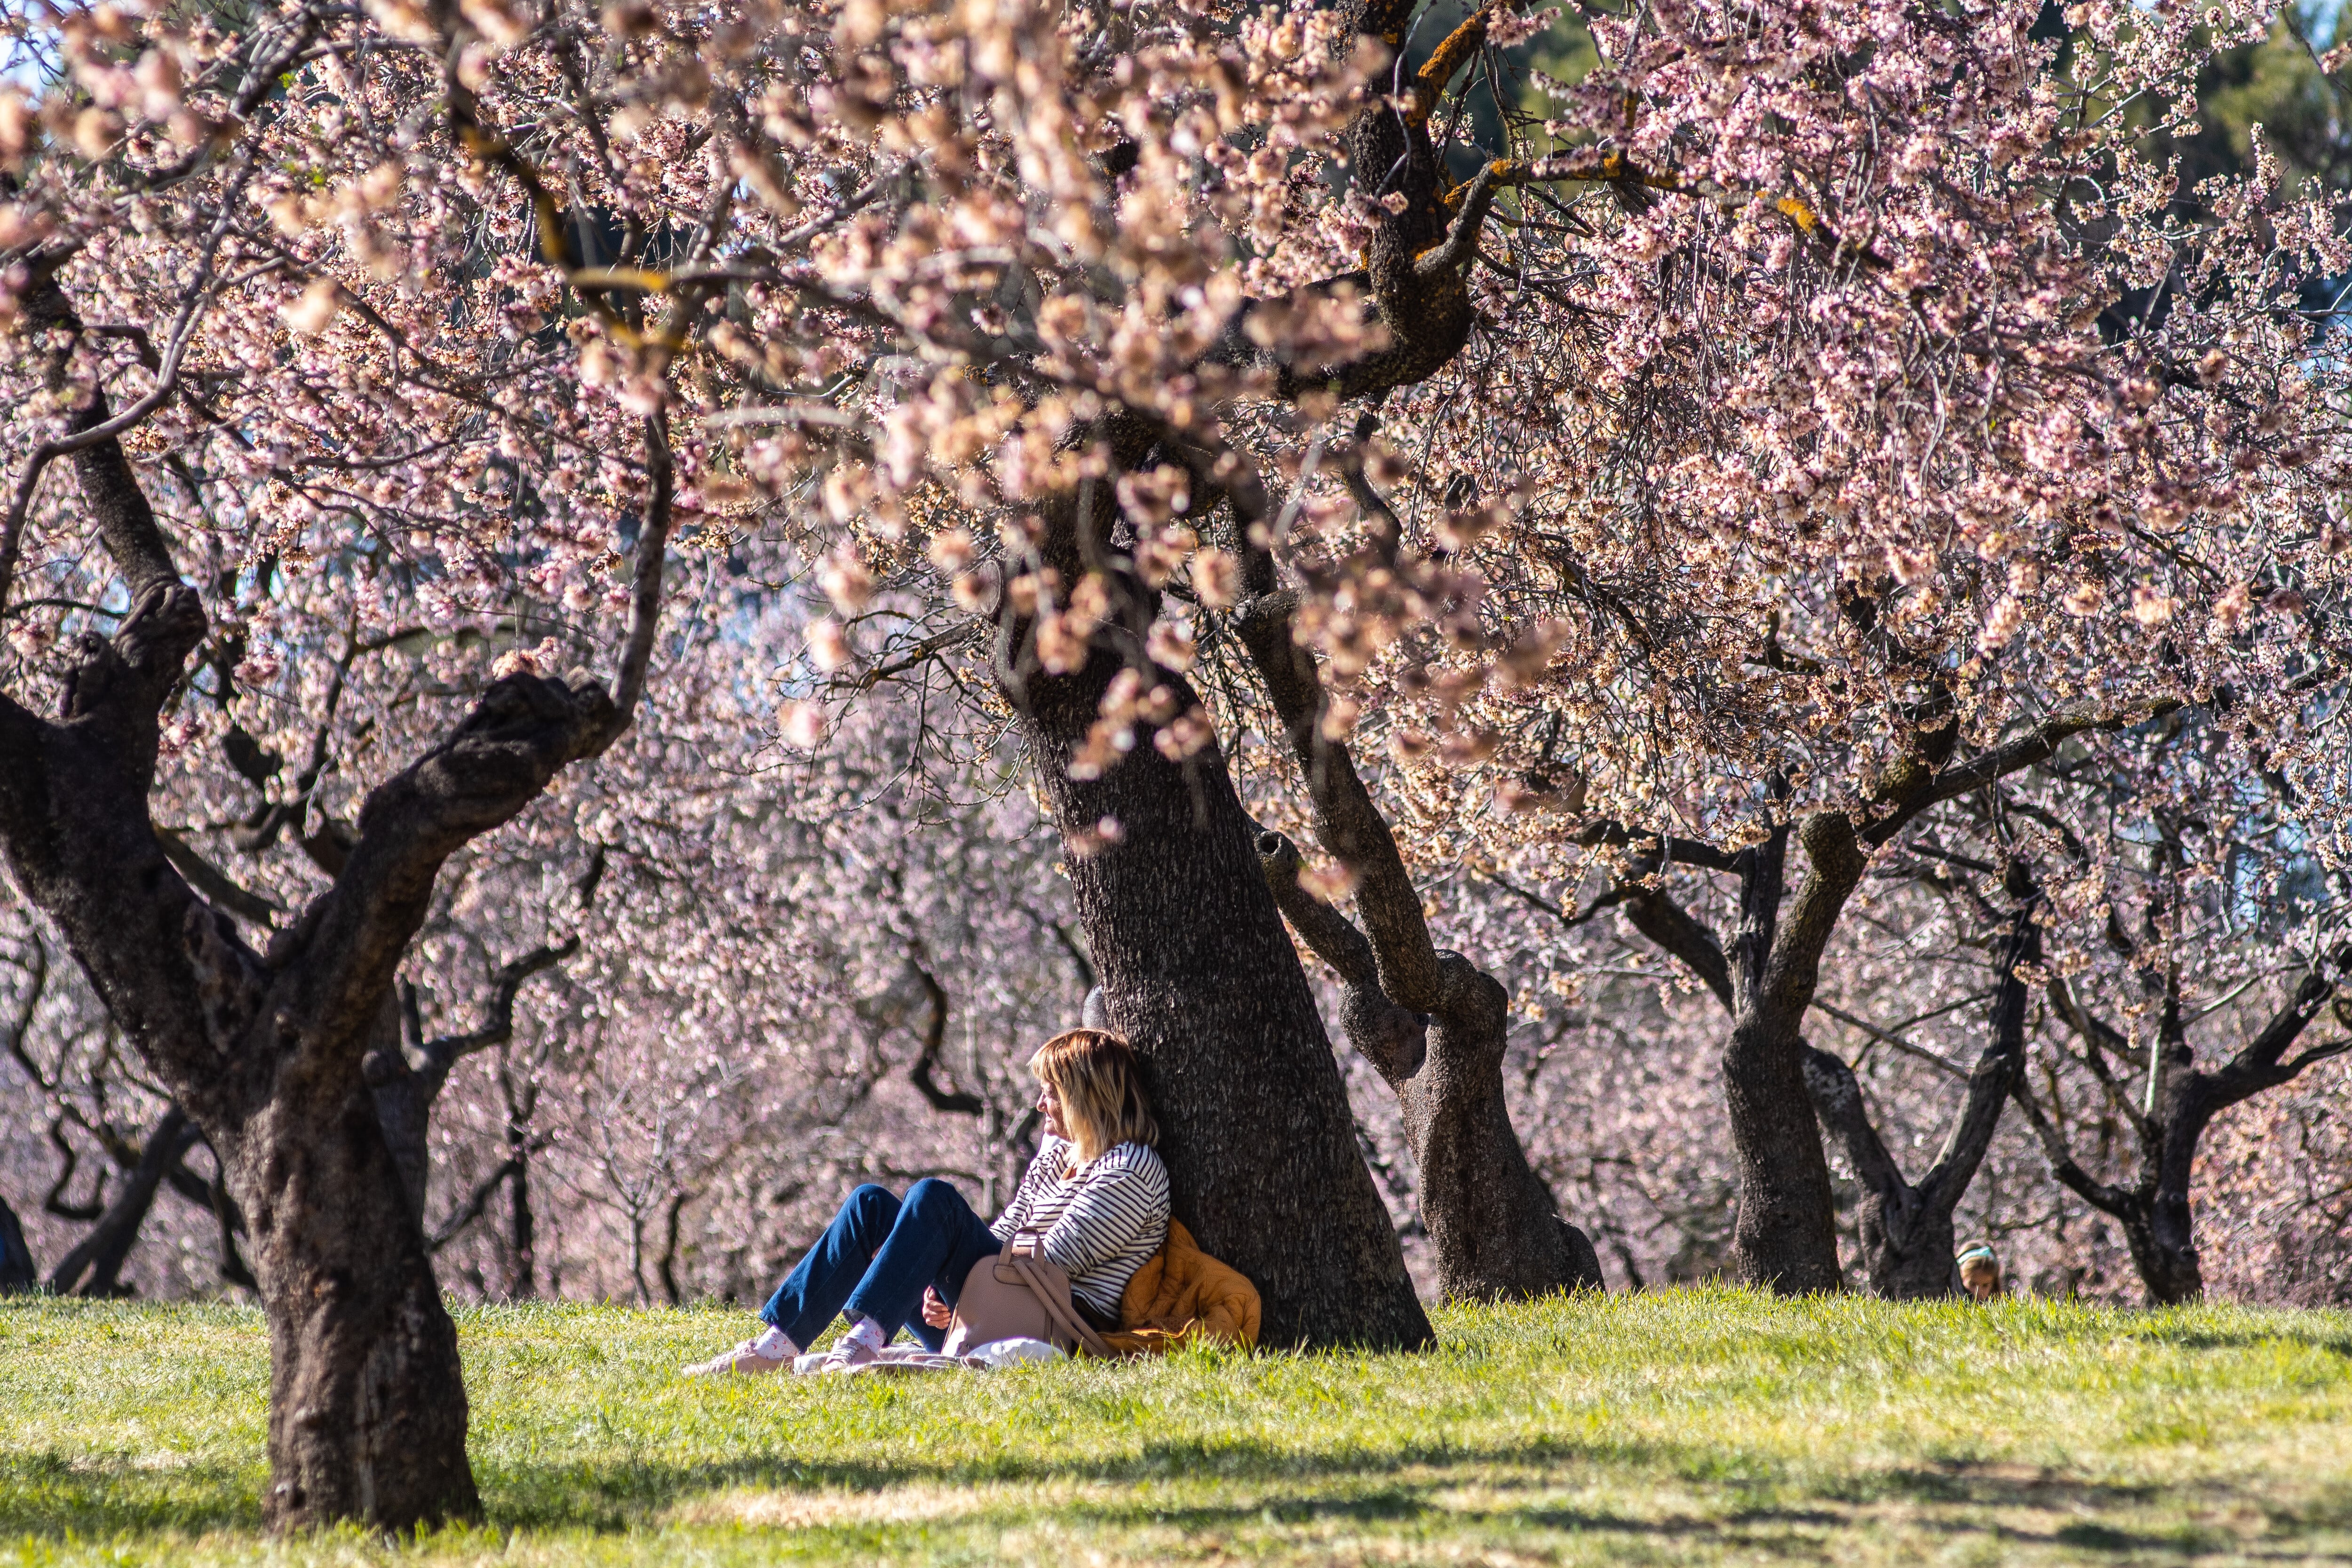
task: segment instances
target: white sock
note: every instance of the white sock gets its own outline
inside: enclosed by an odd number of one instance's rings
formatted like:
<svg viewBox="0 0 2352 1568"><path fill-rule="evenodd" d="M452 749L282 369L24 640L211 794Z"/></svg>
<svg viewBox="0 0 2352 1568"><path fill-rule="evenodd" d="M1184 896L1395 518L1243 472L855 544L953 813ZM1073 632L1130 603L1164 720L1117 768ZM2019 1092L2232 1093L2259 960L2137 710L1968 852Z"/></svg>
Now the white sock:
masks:
<svg viewBox="0 0 2352 1568"><path fill-rule="evenodd" d="M779 1329L767 1326L751 1344L753 1353L768 1359L793 1359L800 1353L799 1347Z"/></svg>
<svg viewBox="0 0 2352 1568"><path fill-rule="evenodd" d="M840 1347L860 1346L877 1352L887 1347L888 1338L874 1321L863 1317L855 1319L840 1342Z"/></svg>

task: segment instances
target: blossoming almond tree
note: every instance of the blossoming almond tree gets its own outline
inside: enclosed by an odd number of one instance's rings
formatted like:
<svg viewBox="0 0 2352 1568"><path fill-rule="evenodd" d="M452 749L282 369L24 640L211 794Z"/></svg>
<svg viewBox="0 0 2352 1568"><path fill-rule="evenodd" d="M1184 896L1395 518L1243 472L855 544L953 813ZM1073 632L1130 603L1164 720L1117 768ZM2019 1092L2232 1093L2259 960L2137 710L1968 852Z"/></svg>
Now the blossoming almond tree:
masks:
<svg viewBox="0 0 2352 1568"><path fill-rule="evenodd" d="M664 409L644 407L628 447L544 420L548 355L503 356L499 335L438 342L449 294L397 321L331 283L318 252L289 244L256 174L304 167L306 145L389 147L392 132L348 105L317 143L319 100L280 90L281 77L315 81L341 58L320 11L292 6L225 33L201 16L68 12L49 36L59 77L41 108L59 141L41 142L20 98L8 101L11 344L24 402L0 542L0 596L43 575L81 590L25 605L18 689L47 688L48 720L13 694L0 700L0 840L17 887L55 923L132 1047L224 1158L273 1330L269 1516L283 1526L348 1516L399 1525L474 1510L457 1349L409 1197L371 1106L361 1065L444 859L525 807L562 768L605 751L629 722L653 657L674 469ZM257 951L174 869L150 812L156 774L188 739L187 691L208 666L256 681L269 671L213 652L250 634L237 595L270 598L277 574L316 558L368 476L428 518L417 532L453 555L511 535L512 518L472 503L482 453L510 446L613 458L612 509L635 517L635 567L612 595L625 620L611 682L518 670L495 682L438 740L369 789L334 881ZM457 294L482 270L468 236L429 221L410 231L409 266L444 265ZM320 338L343 303L386 353L338 362ZM61 657L43 658L77 619L87 628Z"/></svg>
<svg viewBox="0 0 2352 1568"><path fill-rule="evenodd" d="M2305 802L2342 799L2326 731L2342 676L2331 616L2313 614L2351 541L2327 510L2344 472L2341 389L2299 289L2350 260L2324 200L2284 188L2272 163L2181 194L2147 153L2143 127L2189 114L2188 85L2208 53L2265 26L2268 13L2076 7L2070 41L2036 34L2040 7L1985 5L1957 14L1798 5L1646 7L1591 22L1599 66L1557 96L1569 148L1490 164L1495 185L1582 175L1582 195L1504 213L1512 243L1477 279L1493 341L1381 412L1408 539L1403 554L1365 547L1391 526L1341 499L1348 458L1298 505L1290 547L1328 586L1296 617L1391 751L1402 836L1433 861L1465 851L1607 869L1601 896L1728 1000L1723 1076L1741 1181L1731 1260L1742 1277L1791 1289L1838 1283L1833 1214L1802 1034L1828 942L1862 878L1937 817L2088 739L2219 700L2252 715L2250 763L2285 755L2317 773ZM1672 892L1675 866L1736 881L1731 918L1710 931Z"/></svg>
<svg viewBox="0 0 2352 1568"><path fill-rule="evenodd" d="M2282 1089L2352 1047L2340 993L2352 948L2345 946L2342 873L2315 848L2310 809L2292 779L2305 768L2273 751L2274 766L2244 773L2225 719L2221 723L2168 722L2052 782L2030 800L2042 858L2084 888L2096 925L2044 982L2053 1046L2042 1074L2018 1081L2014 1097L2061 1183L2118 1226L2150 1300L2162 1304L2200 1298L2206 1279L2192 1205L2205 1135L2228 1110ZM2093 1105L2127 1131L2128 1160L2101 1159L2080 1132ZM2220 1051L2200 1063L2198 1037L2219 1037ZM2123 1165L2119 1181L2097 1171ZM2115 826L2118 802L2131 814Z"/></svg>
<svg viewBox="0 0 2352 1568"><path fill-rule="evenodd" d="M1223 543L1200 563L1192 586L1212 606L1223 602L1308 789L1318 837L1356 877L1368 938L1300 881L1297 854L1278 834L1255 839L1276 904L1346 985L1343 1020L1350 1041L1400 1096L1442 1292L1455 1299L1535 1295L1601 1281L1589 1240L1557 1216L1555 1200L1528 1166L1504 1105L1500 1071L1507 1009L1502 985L1459 955L1436 949L1389 830L1358 778L1343 742L1325 730L1327 709L1316 663L1292 634L1296 595L1284 591L1272 546L1280 520L1253 458L1211 428L1195 433L1135 409L1131 397L1101 425L1120 484L1096 490L1091 519L1080 489L1079 539L1042 561L1055 580L1090 582L1142 647L1109 639L1088 663L1101 689L1060 714L1056 746L1078 746L1060 771L1128 793L1160 773L1161 805L1105 811L1120 838L1087 858L1104 878L1129 868L1163 878L1172 859L1228 898L1256 902L1255 889L1231 883L1239 867L1203 848L1252 843L1245 818L1201 820L1204 791L1228 792L1223 760L1187 705L1190 685L1159 660L1150 628L1162 597L1149 556L1183 542L1177 511L1215 529ZM1485 43L1491 13L1480 11L1418 63L1401 100L1375 96L1354 111L1339 136L1349 169L1391 168L1399 200L1372 208L1365 276L1339 285L1318 281L1286 301L1240 310L1194 375L1213 385L1236 363L1286 400L1377 395L1423 378L1459 351L1470 324L1463 272L1492 195L1484 184L1449 192L1428 126L1449 79ZM1238 959L1176 969L1141 1005L1122 988L1118 963L1105 962L1112 1018L1142 1036L1186 1023L1175 999ZM1389 60L1402 74L1407 6L1377 4L1351 9L1326 48ZM1071 633L1068 616L1037 622L1039 672L1000 660L1000 675L1036 740L1045 737L1034 694L1052 681L1051 638ZM1276 311L1337 304L1343 332L1332 344L1259 330ZM1140 889L1098 906L1097 948L1112 931L1147 932L1148 896ZM1250 939L1287 990L1297 965L1275 933L1259 930ZM1178 714L1146 753L1120 760L1159 708ZM1129 561L1115 554L1122 521L1139 548ZM1063 506L1044 510L1050 544Z"/></svg>
<svg viewBox="0 0 2352 1568"><path fill-rule="evenodd" d="M65 936L127 1035L229 1162L231 1186L252 1227L255 1265L274 1324L271 1512L281 1523L353 1515L398 1524L473 1508L454 1331L442 1308L405 1192L358 1070L440 862L466 841L511 817L562 767L606 747L625 722L650 655L666 518L648 521L641 608L614 690L518 674L498 684L445 743L371 792L350 861L333 887L258 953L191 891L165 858L147 809L163 707L208 626L200 596L181 581L167 542L117 441L104 392L94 388L68 408L69 453L99 533L134 597L112 638L92 639L68 672L61 718L44 721L12 700L0 708L6 736L0 817L13 876ZM52 274L27 291L26 312L72 341L80 326Z"/></svg>

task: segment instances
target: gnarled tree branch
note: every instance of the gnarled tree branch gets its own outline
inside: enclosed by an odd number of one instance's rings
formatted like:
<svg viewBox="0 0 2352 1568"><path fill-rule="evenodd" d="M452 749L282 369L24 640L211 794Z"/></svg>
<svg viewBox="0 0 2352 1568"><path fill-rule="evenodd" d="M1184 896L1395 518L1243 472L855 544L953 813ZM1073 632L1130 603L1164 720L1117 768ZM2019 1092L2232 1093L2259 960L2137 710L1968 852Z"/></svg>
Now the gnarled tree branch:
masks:
<svg viewBox="0 0 2352 1568"><path fill-rule="evenodd" d="M1342 983L1342 1026L1351 1044L1393 1088L1401 1087L1420 1072L1427 1054L1427 1017L1391 1001L1381 991L1372 944L1346 916L1299 885L1300 858L1295 845L1284 835L1268 831L1258 834L1257 846L1266 880L1283 914L1312 951L1332 968Z"/></svg>

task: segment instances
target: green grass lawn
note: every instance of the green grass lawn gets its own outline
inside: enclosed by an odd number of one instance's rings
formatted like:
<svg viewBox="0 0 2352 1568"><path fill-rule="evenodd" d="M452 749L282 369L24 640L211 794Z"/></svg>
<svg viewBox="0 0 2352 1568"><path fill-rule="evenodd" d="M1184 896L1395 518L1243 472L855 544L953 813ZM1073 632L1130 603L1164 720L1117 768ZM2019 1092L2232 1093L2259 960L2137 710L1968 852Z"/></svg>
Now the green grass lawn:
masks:
<svg viewBox="0 0 2352 1568"><path fill-rule="evenodd" d="M1438 1314L1442 1348L1425 1356L1190 1354L1166 1361L905 1379L677 1381L675 1367L740 1335L741 1313L541 1306L461 1312L486 1523L395 1544L348 1531L274 1542L258 1532L267 1348L258 1314L236 1308L0 1301L0 1563L1039 1563L1057 1567L1169 1562L1399 1563L2030 1562L2342 1562L2352 1558L2352 1316L2217 1308L2139 1313L2046 1302L1902 1308L1853 1298L1780 1302L1729 1290L1695 1290Z"/></svg>

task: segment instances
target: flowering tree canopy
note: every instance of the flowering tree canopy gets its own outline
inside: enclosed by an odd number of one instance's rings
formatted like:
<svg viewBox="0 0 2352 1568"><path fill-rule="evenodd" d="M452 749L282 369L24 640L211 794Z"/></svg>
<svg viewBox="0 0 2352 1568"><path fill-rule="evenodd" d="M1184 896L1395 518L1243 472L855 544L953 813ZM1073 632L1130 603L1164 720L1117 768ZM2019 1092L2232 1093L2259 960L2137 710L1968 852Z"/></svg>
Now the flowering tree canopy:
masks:
<svg viewBox="0 0 2352 1568"><path fill-rule="evenodd" d="M1400 0L1253 10L1203 0L1124 4L400 0L224 7L161 2L47 9L16 26L23 70L0 90L0 295L11 405L0 542L0 838L19 890L58 928L115 1025L219 1157L278 1342L273 1517L420 1520L473 1508L454 1348L419 1221L428 1187L398 1113L499 1025L401 1026L401 964L479 908L443 877L539 889L478 953L493 1014L575 936L617 844L690 841L729 773L834 745L901 721L911 799L1022 744L1112 1015L1151 1064L1179 1213L1261 1286L1275 1342L1417 1345L1429 1338L1286 921L1343 982L1342 1025L1398 1097L1444 1289L1478 1296L1591 1282L1598 1267L1527 1157L1506 1101L1509 987L1433 936L1424 884L1464 859L1615 908L1719 999L1738 1204L1727 1260L1745 1279L1801 1290L1840 1279L1824 1121L1872 1189L1874 1282L1935 1261L2024 1070L2030 990L2063 1011L2113 912L2092 886L2137 840L2083 830L2094 797L2171 824L2185 777L2263 782L2295 862L2334 870L2341 847L2345 432L2325 280L2352 270L2337 213L2255 142L2243 166L2181 182L2200 70L2272 27L2270 6L1775 1L1475 8L1450 27ZM1862 1109L1851 1068L1802 1036L1841 919L1866 879L1929 866L1998 952L1988 1044L1941 1160L1911 1185ZM718 1047L603 1085L656 1152L604 1162L641 1252L646 1216L702 1180L678 1163L682 1106L739 1079ZM732 910L742 946L815 952L822 931L708 880L669 908ZM2305 967L2264 1076L2334 988L2330 917L2296 906ZM2235 896L2238 834L2180 821L2166 875ZM2066 1178L2179 1254L2188 1174L2131 1198ZM2150 725L2186 726L2198 763L2115 763ZM912 1083L945 1115L994 1104L943 1081L934 1038ZM2147 914L2127 962L2159 973L2176 900ZM939 1021L941 988L909 930L901 960ZM1527 62L1560 28L1583 52L1552 72ZM918 1005L883 990L868 1023L900 1028ZM2086 1072L2114 1043L2078 1008ZM748 877L789 873L718 832ZM527 1163L530 1092L504 1113Z"/></svg>

